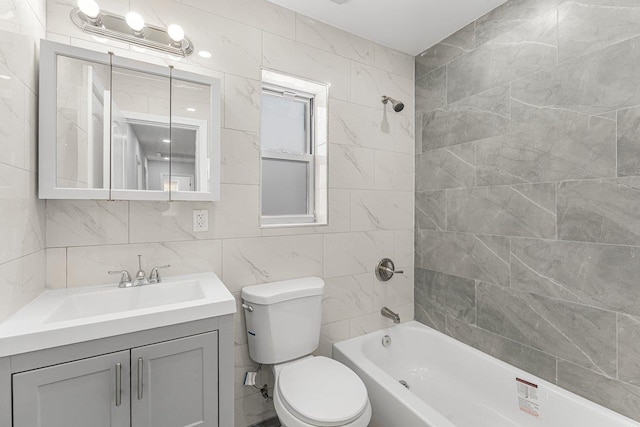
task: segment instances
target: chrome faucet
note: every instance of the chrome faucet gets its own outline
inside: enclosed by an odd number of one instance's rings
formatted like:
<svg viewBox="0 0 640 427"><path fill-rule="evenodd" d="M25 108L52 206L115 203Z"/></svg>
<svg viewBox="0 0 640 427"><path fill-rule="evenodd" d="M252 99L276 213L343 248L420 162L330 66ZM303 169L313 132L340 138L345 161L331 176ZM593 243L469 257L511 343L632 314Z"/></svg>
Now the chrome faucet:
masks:
<svg viewBox="0 0 640 427"><path fill-rule="evenodd" d="M400 319L399 315L388 308L384 306L381 310L381 315L388 318L393 320L394 324L398 324L400 323Z"/></svg>
<svg viewBox="0 0 640 427"><path fill-rule="evenodd" d="M157 266L152 269L148 278L146 277L146 273L143 269L141 259L142 255L137 255L138 257L139 268L135 276L135 280L133 280L127 270L108 271L108 274L121 274L121 278L118 286L121 288L127 288L159 283L162 281L159 272L160 269L169 268L171 265Z"/></svg>
<svg viewBox="0 0 640 427"><path fill-rule="evenodd" d="M149 280L146 277L146 272L142 269L141 260L142 255L138 255L139 269L136 274L136 277L133 283L133 286L140 286L149 284Z"/></svg>
<svg viewBox="0 0 640 427"><path fill-rule="evenodd" d="M121 274L121 277L118 286L121 288L125 288L133 286L132 280L130 275L127 270L118 270L114 271L108 271L108 274L112 275L117 274Z"/></svg>

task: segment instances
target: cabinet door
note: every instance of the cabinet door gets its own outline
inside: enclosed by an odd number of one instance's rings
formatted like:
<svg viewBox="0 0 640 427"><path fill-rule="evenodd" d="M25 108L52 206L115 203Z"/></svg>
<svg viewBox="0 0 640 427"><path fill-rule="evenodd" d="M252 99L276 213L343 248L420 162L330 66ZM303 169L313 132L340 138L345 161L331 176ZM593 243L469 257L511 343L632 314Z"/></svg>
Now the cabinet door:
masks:
<svg viewBox="0 0 640 427"><path fill-rule="evenodd" d="M218 427L218 340L216 331L134 349L131 350L132 381L132 427L180 427L185 426Z"/></svg>
<svg viewBox="0 0 640 427"><path fill-rule="evenodd" d="M85 359L13 375L13 391L14 427L121 427L130 426L130 374L129 370L130 356L129 350Z"/></svg>

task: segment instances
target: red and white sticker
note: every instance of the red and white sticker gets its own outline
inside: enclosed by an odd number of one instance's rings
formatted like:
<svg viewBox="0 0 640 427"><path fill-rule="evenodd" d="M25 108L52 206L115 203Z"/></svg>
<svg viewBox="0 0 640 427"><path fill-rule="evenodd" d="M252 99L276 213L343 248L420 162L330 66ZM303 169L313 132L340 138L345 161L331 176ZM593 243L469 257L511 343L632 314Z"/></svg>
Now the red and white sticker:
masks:
<svg viewBox="0 0 640 427"><path fill-rule="evenodd" d="M522 379L520 378L516 378L517 392L518 402L520 410L535 417L540 417L538 389L538 385Z"/></svg>

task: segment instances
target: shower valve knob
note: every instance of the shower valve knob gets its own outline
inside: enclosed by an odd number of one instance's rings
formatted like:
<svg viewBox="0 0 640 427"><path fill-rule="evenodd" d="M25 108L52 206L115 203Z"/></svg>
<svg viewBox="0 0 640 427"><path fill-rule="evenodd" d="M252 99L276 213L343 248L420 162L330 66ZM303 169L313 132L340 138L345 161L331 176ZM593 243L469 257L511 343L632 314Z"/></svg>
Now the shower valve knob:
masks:
<svg viewBox="0 0 640 427"><path fill-rule="evenodd" d="M378 262L375 272L376 276L379 280L384 282L388 281L396 274L401 274L405 273L401 270L395 270L395 266L392 260L388 258L384 258Z"/></svg>

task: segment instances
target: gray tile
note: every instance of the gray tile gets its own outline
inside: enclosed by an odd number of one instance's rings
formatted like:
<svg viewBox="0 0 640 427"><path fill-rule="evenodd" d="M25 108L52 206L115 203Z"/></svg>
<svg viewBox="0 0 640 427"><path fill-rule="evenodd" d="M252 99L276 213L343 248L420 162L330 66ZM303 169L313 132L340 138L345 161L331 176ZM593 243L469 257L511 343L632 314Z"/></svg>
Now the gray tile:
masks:
<svg viewBox="0 0 640 427"><path fill-rule="evenodd" d="M640 38L634 38L547 69L522 79L512 82L511 87L513 98L534 107L579 112L589 114L599 114L610 111L640 105L640 93L637 89L640 85L640 73L636 72L640 61Z"/></svg>
<svg viewBox="0 0 640 427"><path fill-rule="evenodd" d="M504 134L508 130L509 118L510 91L508 85L503 85L459 102L448 105L443 108L428 112L422 115L422 152L473 141Z"/></svg>
<svg viewBox="0 0 640 427"><path fill-rule="evenodd" d="M512 97L511 102L511 121L509 125L509 133L518 132L535 129L561 123L589 117L588 114L566 109L561 109L550 107L544 107L528 104ZM615 111L612 119L615 120Z"/></svg>
<svg viewBox="0 0 640 427"><path fill-rule="evenodd" d="M466 344L516 367L546 380L552 383L556 382L556 359L555 357L535 349L460 321L454 319L446 318L446 333L452 337Z"/></svg>
<svg viewBox="0 0 640 427"><path fill-rule="evenodd" d="M604 180L561 182L558 187L558 235L560 239L604 243L636 245L640 244L640 178L635 177Z"/></svg>
<svg viewBox="0 0 640 427"><path fill-rule="evenodd" d="M446 70L444 66L416 79L415 86L415 104L416 114L443 107L446 103Z"/></svg>
<svg viewBox="0 0 640 427"><path fill-rule="evenodd" d="M586 178L616 177L616 123L612 120L596 117L591 117L557 124L549 127L524 131L477 142L477 185L515 184L529 182L547 182Z"/></svg>
<svg viewBox="0 0 640 427"><path fill-rule="evenodd" d="M580 2L568 1L560 5L558 9L558 34L559 56L560 62L569 59L584 55L631 38L640 35L640 4L634 0L581 0Z"/></svg>
<svg viewBox="0 0 640 427"><path fill-rule="evenodd" d="M557 17L555 11L543 15L529 23L523 24L477 48L473 51L458 58L447 65L447 102L454 102L539 71L557 64L556 30L557 26Z"/></svg>
<svg viewBox="0 0 640 427"><path fill-rule="evenodd" d="M509 282L509 238L496 236L480 236L468 234L442 232L429 230L420 230L416 240L419 247L419 257L416 266L435 271L506 286Z"/></svg>
<svg viewBox="0 0 640 427"><path fill-rule="evenodd" d="M475 24L471 23L455 33L415 57L415 76L418 78L450 62L454 59L469 51L473 50L475 39Z"/></svg>
<svg viewBox="0 0 640 427"><path fill-rule="evenodd" d="M414 299L416 307L420 306L423 312L435 312L469 323L475 324L476 313L475 304L475 281L451 275L436 272L420 268L415 268L415 278Z"/></svg>
<svg viewBox="0 0 640 427"><path fill-rule="evenodd" d="M414 308L414 314L415 320L431 328L444 333L446 326L446 319L444 314L440 313L422 305L415 303Z"/></svg>
<svg viewBox="0 0 640 427"><path fill-rule="evenodd" d="M446 215L445 211L446 205L446 191L429 191L425 192L416 192L415 207L415 224L417 229L438 230L444 231L446 227Z"/></svg>
<svg viewBox="0 0 640 427"><path fill-rule="evenodd" d="M632 385L604 376L592 371L565 361L559 360L557 367L557 382L558 386L567 389L596 403L611 409L635 420L640 422L640 389Z"/></svg>
<svg viewBox="0 0 640 427"><path fill-rule="evenodd" d="M476 173L475 164L475 143L469 143L423 153L416 156L416 191L423 191L440 189L473 187L475 184L475 177Z"/></svg>
<svg viewBox="0 0 640 427"><path fill-rule="evenodd" d="M608 375L616 375L616 314L611 312L502 287L480 283L477 288L477 322L479 327L540 350Z"/></svg>
<svg viewBox="0 0 640 427"><path fill-rule="evenodd" d="M556 184L525 184L514 186L505 186L450 190L447 195L447 230L484 234L530 237L551 238L556 237L556 217L555 210Z"/></svg>
<svg viewBox="0 0 640 427"><path fill-rule="evenodd" d="M619 315L618 320L618 378L623 381L636 385L640 385L640 318L626 315Z"/></svg>
<svg viewBox="0 0 640 427"><path fill-rule="evenodd" d="M533 293L640 316L640 287L637 282L640 275L640 248L612 245L514 238L511 242L511 287Z"/></svg>
<svg viewBox="0 0 640 427"><path fill-rule="evenodd" d="M635 176L640 175L640 107L633 107L633 108L622 110L617 112L617 160L618 176Z"/></svg>

